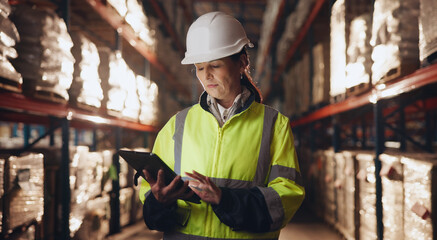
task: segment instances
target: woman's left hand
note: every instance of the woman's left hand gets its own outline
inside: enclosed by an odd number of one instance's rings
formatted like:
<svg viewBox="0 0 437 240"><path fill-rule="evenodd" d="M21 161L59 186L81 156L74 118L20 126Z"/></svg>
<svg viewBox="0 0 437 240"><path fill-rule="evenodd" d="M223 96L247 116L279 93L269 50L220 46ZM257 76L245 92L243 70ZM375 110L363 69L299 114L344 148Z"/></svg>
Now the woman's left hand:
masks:
<svg viewBox="0 0 437 240"><path fill-rule="evenodd" d="M210 179L210 178L199 173L193 170L193 171L194 172L190 173L185 172L186 175L194 179L189 181L189 187L204 201L211 204L219 204L221 199L221 193L222 195L221 189L214 184Z"/></svg>

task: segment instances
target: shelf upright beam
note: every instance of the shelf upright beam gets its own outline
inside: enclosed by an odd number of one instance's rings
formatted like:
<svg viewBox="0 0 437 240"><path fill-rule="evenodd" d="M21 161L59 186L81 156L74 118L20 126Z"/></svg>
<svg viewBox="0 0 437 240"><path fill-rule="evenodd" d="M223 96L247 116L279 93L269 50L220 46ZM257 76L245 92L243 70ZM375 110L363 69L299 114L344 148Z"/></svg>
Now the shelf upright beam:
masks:
<svg viewBox="0 0 437 240"><path fill-rule="evenodd" d="M69 129L70 125L70 122L68 118L64 118L62 121L62 140L60 173L59 175L60 179L61 203L61 226L60 239L65 240L70 239L70 230L69 226L70 212L70 206L71 196L69 179L70 173L69 165L70 159L69 145L70 135Z"/></svg>
<svg viewBox="0 0 437 240"><path fill-rule="evenodd" d="M376 183L375 181L376 189L376 212L377 230L377 234L378 240L383 240L383 224L382 220L383 216L382 205L382 185L380 173L381 167L381 162L379 156L383 153L384 149L385 136L384 135L384 121L382 108L383 102L382 100L376 102L373 107L374 113L375 135L375 157L374 161L375 169L375 175Z"/></svg>
<svg viewBox="0 0 437 240"><path fill-rule="evenodd" d="M119 179L120 169L120 165L118 152L122 145L122 129L119 127L115 127L115 149L116 151L113 156L113 166L115 167L117 174L117 179L112 179L112 190L110 202L111 207L110 230L110 234L118 233L121 231L120 222L120 186Z"/></svg>

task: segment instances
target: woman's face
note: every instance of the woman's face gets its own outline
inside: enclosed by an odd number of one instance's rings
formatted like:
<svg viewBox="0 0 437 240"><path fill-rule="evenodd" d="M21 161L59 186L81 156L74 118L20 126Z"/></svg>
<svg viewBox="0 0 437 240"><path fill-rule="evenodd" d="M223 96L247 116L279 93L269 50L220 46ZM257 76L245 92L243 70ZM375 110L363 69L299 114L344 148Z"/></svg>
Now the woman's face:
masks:
<svg viewBox="0 0 437 240"><path fill-rule="evenodd" d="M208 62L200 63L195 63L197 77L200 81L206 92L211 96L217 99L222 106L227 108L232 106L233 102L235 98L241 91L241 86L240 82L241 74L244 68L242 61L233 61L229 56L224 58Z"/></svg>

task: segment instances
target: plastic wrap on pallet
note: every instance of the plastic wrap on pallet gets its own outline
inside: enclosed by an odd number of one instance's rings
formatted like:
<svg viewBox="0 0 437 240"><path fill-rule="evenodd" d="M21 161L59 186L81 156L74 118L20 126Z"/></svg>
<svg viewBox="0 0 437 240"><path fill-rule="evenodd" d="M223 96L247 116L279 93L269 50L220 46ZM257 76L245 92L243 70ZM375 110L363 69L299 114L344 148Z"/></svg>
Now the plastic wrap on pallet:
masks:
<svg viewBox="0 0 437 240"><path fill-rule="evenodd" d="M16 82L20 84L22 83L22 77L20 73L19 74L8 59L13 59L18 56L17 52L14 47L20 40L18 32L14 23L10 21L8 17L11 11L11 8L8 1L2 0L0 2L0 30L2 34L0 34L0 77L8 79Z"/></svg>
<svg viewBox="0 0 437 240"><path fill-rule="evenodd" d="M410 64L417 67L419 63L419 47L418 49L419 37L418 20L420 4L417 0L375 0L374 7L371 44L373 47L372 58L373 62L372 69L372 83L374 85L386 75L390 70L399 68L404 63Z"/></svg>
<svg viewBox="0 0 437 240"><path fill-rule="evenodd" d="M88 201L86 205L86 209L84 218L82 223L79 229L74 235L73 239L78 240L89 240L87 239L103 240L109 234L110 210L110 199L108 195L103 195L103 196Z"/></svg>
<svg viewBox="0 0 437 240"><path fill-rule="evenodd" d="M297 78L293 80L295 80L297 85L296 85L299 89L299 91L296 91L296 114L302 114L309 110L310 104L310 62L309 53L307 52L303 54L303 55L301 60L296 63L295 73Z"/></svg>
<svg viewBox="0 0 437 240"><path fill-rule="evenodd" d="M374 153L367 153L359 152L356 157L358 164L358 169L357 178L359 182L359 213L360 217L359 234L359 240L374 240L378 239L377 237L376 198L376 181L374 159Z"/></svg>
<svg viewBox="0 0 437 240"><path fill-rule="evenodd" d="M404 205L403 202L403 193L403 176L402 178L403 170L402 165L400 162L400 156L391 154L381 154L379 157L381 161L382 165L380 173L381 176L382 188L383 222L384 230L384 239L393 240L400 240L404 239L403 218Z"/></svg>
<svg viewBox="0 0 437 240"><path fill-rule="evenodd" d="M121 113L124 107L125 102L127 97L127 92L122 86L122 81L125 77L126 72L128 71L128 67L126 63L123 59L120 52L110 53L109 62L109 73L108 82L109 88L107 100L107 104L106 109L120 113Z"/></svg>
<svg viewBox="0 0 437 240"><path fill-rule="evenodd" d="M281 1L283 0L269 0L271 1L267 1L266 9L265 10L261 27L261 32L260 30L261 35L260 37L258 51L257 55L260 56L264 56L266 49L267 51L268 45L268 41L273 33L274 25L276 20L276 16L277 16L281 6ZM255 69L260 69L261 67L262 61L262 57L258 57L255 65Z"/></svg>
<svg viewBox="0 0 437 240"><path fill-rule="evenodd" d="M356 201L358 200L357 195L357 186L358 182L356 181L357 165L356 156L356 152L348 151L341 151L344 157L345 163L345 172L344 170L345 178L345 184L344 188L345 192L345 223L343 235L348 239L356 239L358 236L358 224L359 226L358 217L358 211Z"/></svg>
<svg viewBox="0 0 437 240"><path fill-rule="evenodd" d="M294 11L287 17L285 26L284 31L281 37L278 41L277 52L276 57L277 55L277 64L281 64L284 62L289 49L295 40L297 35L298 35L301 28L307 18L307 17L310 12L311 8L315 1L313 0L308 0L306 1L298 1Z"/></svg>
<svg viewBox="0 0 437 240"><path fill-rule="evenodd" d="M284 115L288 116L292 116L292 115L297 113L296 110L296 84L297 78L295 75L296 70L295 69L295 65L294 65L287 71L283 73L284 89L284 104L283 111Z"/></svg>
<svg viewBox="0 0 437 240"><path fill-rule="evenodd" d="M346 34L345 5L345 0L339 0L334 3L332 7L331 18L331 47L330 45L331 53L331 57L330 62L336 64L331 64L330 79L330 96L334 97L345 93L346 89L345 87L346 77L345 69L346 65L346 40L345 38Z"/></svg>
<svg viewBox="0 0 437 240"><path fill-rule="evenodd" d="M358 85L362 83L367 84L371 84L371 74L372 60L371 58L372 48L370 44L371 30L371 13L354 18L351 22L350 28L349 43L347 50L346 80L346 88L350 88Z"/></svg>
<svg viewBox="0 0 437 240"><path fill-rule="evenodd" d="M101 80L99 76L98 69L100 62L99 52L95 44L79 32L75 31L70 32L74 45L71 50L75 60L73 77L73 81L69 90L70 100L82 104L95 107L100 108L103 97L103 92L101 86Z"/></svg>
<svg viewBox="0 0 437 240"><path fill-rule="evenodd" d="M24 224L29 223L34 220L40 221L44 212L44 158L43 154L33 154L33 153L20 157L12 156L8 158L9 166L9 188L6 190L11 197L8 200L9 207L7 215L9 224L8 229L13 229Z"/></svg>
<svg viewBox="0 0 437 240"><path fill-rule="evenodd" d="M334 150L326 150L324 153L325 157L325 161L324 170L325 174L324 178L325 184L325 192L324 194L326 198L325 201L325 209L324 218L326 222L332 225L336 224L337 220L336 216L337 206L335 195L335 188L334 184L335 178L335 171L336 165L334 157Z"/></svg>
<svg viewBox="0 0 437 240"><path fill-rule="evenodd" d="M328 44L323 43L319 43L313 47L312 51L313 57L313 79L312 98L311 103L314 104L326 103L329 102L329 89L330 85L328 73L328 68L327 64L329 64L326 59L329 55L329 46L325 46Z"/></svg>
<svg viewBox="0 0 437 240"><path fill-rule="evenodd" d="M120 226L125 226L129 224L130 222L131 217L132 201L133 194L134 192L132 188L124 188L120 190Z"/></svg>
<svg viewBox="0 0 437 240"><path fill-rule="evenodd" d="M405 155L401 157L401 162L403 165L404 189L404 228L404 239L435 239L436 235L436 230L435 211L436 213L435 205L436 201L435 194L437 191L437 178L436 174L437 158L436 154L412 154L410 155Z"/></svg>
<svg viewBox="0 0 437 240"><path fill-rule="evenodd" d="M145 77L137 74L137 82L139 99L141 104L141 109L139 117L139 121L143 124L156 125L158 124L158 88L157 84Z"/></svg>
<svg viewBox="0 0 437 240"><path fill-rule="evenodd" d="M345 180L346 182L345 169L346 164L344 156L342 153L334 153L335 169L335 173L334 182L335 192L336 204L337 206L336 211L337 221L335 226L341 233L345 233L346 221L346 211L347 207L346 203Z"/></svg>
<svg viewBox="0 0 437 240"><path fill-rule="evenodd" d="M4 179L5 165L5 161L4 159L0 159L0 199L3 199L4 189ZM0 232L2 232L3 214L3 209L1 206L0 211Z"/></svg>
<svg viewBox="0 0 437 240"><path fill-rule="evenodd" d="M434 0L420 0L420 5L419 28L419 40L420 60L421 62L431 55L437 52L437 27L435 23L437 22L437 2Z"/></svg>
<svg viewBox="0 0 437 240"><path fill-rule="evenodd" d="M137 121L140 113L141 108L137 87L137 81L136 76L130 67L124 74L125 75L123 81L124 82L121 86L122 90L123 88L127 94L124 104L122 112L122 116L129 118L129 119Z"/></svg>
<svg viewBox="0 0 437 240"><path fill-rule="evenodd" d="M67 90L71 85L74 68L74 58L71 53L71 49L73 44L65 23L53 10L33 8L23 4L14 6L14 10L10 17L15 24L21 37L21 41L16 46L18 53L18 57L12 61L15 67L23 76L23 90L36 91L45 91L55 93L66 100L68 100L68 95Z"/></svg>
<svg viewBox="0 0 437 240"><path fill-rule="evenodd" d="M127 0L126 3L127 9L127 13L125 19L127 23L131 26L140 39L144 41L147 46L153 46L155 43L155 30L151 29L149 25L149 21L143 10L143 6L140 1L136 0Z"/></svg>

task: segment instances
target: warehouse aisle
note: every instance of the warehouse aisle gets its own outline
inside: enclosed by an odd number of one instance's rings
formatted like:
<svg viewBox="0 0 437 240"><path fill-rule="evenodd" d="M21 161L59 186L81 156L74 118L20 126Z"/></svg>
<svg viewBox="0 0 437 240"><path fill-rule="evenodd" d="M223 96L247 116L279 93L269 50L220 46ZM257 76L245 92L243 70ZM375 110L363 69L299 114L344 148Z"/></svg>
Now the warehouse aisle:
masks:
<svg viewBox="0 0 437 240"><path fill-rule="evenodd" d="M279 240L317 240L321 239L328 240L341 240L343 239L334 229L317 219L304 208L302 208L296 215L290 224L287 225L281 232ZM162 238L162 234L159 232L148 230L142 221L137 224L124 228L122 232L119 234L108 237L107 240L158 240Z"/></svg>

